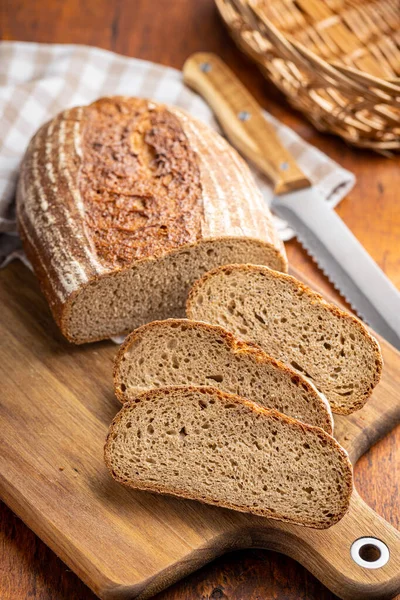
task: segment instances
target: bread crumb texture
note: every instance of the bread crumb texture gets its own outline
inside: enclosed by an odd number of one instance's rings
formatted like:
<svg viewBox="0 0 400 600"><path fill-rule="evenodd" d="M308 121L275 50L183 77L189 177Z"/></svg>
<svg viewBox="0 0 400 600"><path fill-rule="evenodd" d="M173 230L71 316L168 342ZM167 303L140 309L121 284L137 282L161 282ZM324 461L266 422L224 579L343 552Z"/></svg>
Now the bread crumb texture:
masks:
<svg viewBox="0 0 400 600"><path fill-rule="evenodd" d="M207 274L192 287L187 304L187 316L192 319L200 320L223 326L241 339L254 342L268 354L278 359L308 378L326 396L334 412L348 414L362 407L379 381L382 369L382 358L378 342L368 331L361 321L332 304L328 304L321 296L291 276L273 271L266 267L250 265L232 265L218 268Z"/></svg>
<svg viewBox="0 0 400 600"><path fill-rule="evenodd" d="M232 334L220 327L184 319L172 319L150 323L138 329L129 336L117 354L114 371L115 392L123 403L141 392L156 388L170 386L210 386L250 399L267 408L272 408L307 423L318 426L331 433L333 423L329 404L305 378L268 356L262 351L238 340Z"/></svg>
<svg viewBox="0 0 400 600"><path fill-rule="evenodd" d="M352 469L346 453L333 438L319 428L307 426L277 412L263 409L234 395L224 393L212 388L168 388L148 392L140 395L125 404L112 423L105 446L105 461L111 473L116 480L131 487L196 499L207 503L317 528L326 528L337 522L347 511L352 489Z"/></svg>

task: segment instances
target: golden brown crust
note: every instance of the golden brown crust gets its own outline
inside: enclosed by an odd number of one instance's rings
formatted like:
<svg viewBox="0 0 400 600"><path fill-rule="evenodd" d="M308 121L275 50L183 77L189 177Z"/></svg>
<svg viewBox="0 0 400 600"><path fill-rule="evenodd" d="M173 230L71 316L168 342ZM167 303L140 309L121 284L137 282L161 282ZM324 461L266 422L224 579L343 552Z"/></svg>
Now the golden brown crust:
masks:
<svg viewBox="0 0 400 600"><path fill-rule="evenodd" d="M193 319L191 307L194 298L197 294L202 285L216 273L228 273L231 271L251 272L263 275L263 271L274 278L288 282L290 285L294 285L310 298L312 304L318 303L323 305L332 314L351 323L358 328L362 335L366 338L373 348L376 367L375 376L372 386L357 402L352 403L352 407L335 406L333 411L337 414L349 414L362 408L372 393L373 389L379 382L381 376L383 365L383 358L380 349L380 345L374 336L369 332L367 328L358 318L335 305L326 301L319 293L314 291L310 287L288 274L275 271L265 266L252 265L248 264L244 265L225 265L214 269L205 274L204 276L195 282L188 294L186 305L186 314L189 319Z"/></svg>
<svg viewBox="0 0 400 600"><path fill-rule="evenodd" d="M333 437L320 428L305 424L275 410L264 408L250 401L233 394L226 393L212 387L193 387L189 386L183 389L188 392L197 392L206 394L213 393L223 402L229 404L233 403L243 405L255 413L268 416L286 423L297 428L303 432L307 431L316 433L324 442L341 455L346 465L346 471L345 483L348 491L346 495L346 506L341 513L334 516L328 525L316 521L312 523L300 518L296 522L283 515L255 509L251 511L255 514L276 520L299 523L303 525L319 529L325 529L337 523L347 512L353 488L353 476L352 465L346 452ZM189 494L184 490L172 490L154 485L132 485L127 481L116 475L112 468L111 462L108 455L109 451L108 447L117 425L124 413L136 404L144 400L149 399L160 394L171 395L177 391L182 392L182 387L169 387L164 389L160 388L141 393L131 400L126 402L114 418L110 426L106 439L104 449L104 457L105 463L113 478L120 483L132 488L175 496L193 500L202 501L201 499ZM248 508L235 506L228 503L217 502L211 498L207 498L207 503L245 513L250 512Z"/></svg>
<svg viewBox="0 0 400 600"><path fill-rule="evenodd" d="M149 104L145 99L123 98L102 99L87 107L82 127L82 166L79 176L79 188L85 208L85 218L98 255L104 265L113 267L129 265L134 260L155 255L160 249L164 251L197 241L201 234L201 222L204 216L198 158L189 143L178 118L162 105Z"/></svg>
<svg viewBox="0 0 400 600"><path fill-rule="evenodd" d="M76 295L99 278L115 275L134 266L145 259L149 261L210 240L245 239L266 247L266 260L287 271L287 261L282 243L273 228L271 217L252 179L247 166L238 155L218 134L179 110L143 100L116 97L101 100L91 105L67 110L42 127L32 139L22 163L17 191L17 220L24 246L57 322L68 339L75 341L69 334L66 316ZM110 134L110 123L115 118L117 126L116 139Z"/></svg>
<svg viewBox="0 0 400 600"><path fill-rule="evenodd" d="M262 364L269 364L274 366L283 372L288 374L296 385L301 386L306 392L319 399L321 403L327 410L326 427L325 431L332 434L333 430L333 422L331 417L329 403L323 400L312 384L306 379L280 361L268 355L258 345L239 340L230 332L218 325L214 325L200 321L184 319L170 319L163 321L154 321L140 327L127 336L115 356L113 370L114 390L117 398L123 405L127 400L126 395L120 388L117 379L117 372L120 367L121 361L127 351L134 344L150 329L158 327L160 323L165 323L181 325L191 329L201 328L206 331L217 334L224 339L227 345L233 353L242 353L246 355L252 355L256 361Z"/></svg>
<svg viewBox="0 0 400 600"><path fill-rule="evenodd" d="M206 125L175 107L168 108L179 118L185 133L198 158L201 174L202 194L205 214L205 218L202 223L202 237L206 239L214 239L228 234L232 237L248 238L268 241L271 251L275 256L274 262L281 265L277 268L287 273L288 265L284 245L275 228L268 209L266 214L266 204L259 190L254 184L254 180L246 162L224 139ZM212 214L212 219L206 217Z"/></svg>

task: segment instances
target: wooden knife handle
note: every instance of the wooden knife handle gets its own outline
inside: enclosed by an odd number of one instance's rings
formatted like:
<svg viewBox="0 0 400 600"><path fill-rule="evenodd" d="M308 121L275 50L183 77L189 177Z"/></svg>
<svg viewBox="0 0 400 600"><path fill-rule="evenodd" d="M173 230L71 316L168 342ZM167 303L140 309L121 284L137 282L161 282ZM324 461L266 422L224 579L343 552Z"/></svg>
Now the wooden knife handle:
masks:
<svg viewBox="0 0 400 600"><path fill-rule="evenodd" d="M309 187L311 183L298 166L294 159L278 139L274 129L263 116L261 107L240 81L219 57L210 53L196 53L188 58L183 67L184 80L186 84L200 94L212 108L222 128L231 142L242 154L253 162L273 182L275 194L281 194L297 189Z"/></svg>

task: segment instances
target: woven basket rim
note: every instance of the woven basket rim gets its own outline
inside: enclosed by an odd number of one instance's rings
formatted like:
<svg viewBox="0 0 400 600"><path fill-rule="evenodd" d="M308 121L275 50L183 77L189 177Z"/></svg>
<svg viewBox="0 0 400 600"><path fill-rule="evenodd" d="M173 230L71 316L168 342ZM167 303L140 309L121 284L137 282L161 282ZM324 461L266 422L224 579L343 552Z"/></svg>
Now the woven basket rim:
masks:
<svg viewBox="0 0 400 600"><path fill-rule="evenodd" d="M380 151L400 149L400 78L386 77L358 68L360 62L356 66L333 56L330 60L323 57L290 34L281 30L267 16L257 0L214 0L222 18L239 48L256 62L265 76L270 78L296 108L303 112L318 129L335 133L353 145L370 148ZM372 71L376 62L376 55L367 53L363 64L369 67L368 56L372 57ZM393 0L383 0L389 14L393 7ZM369 47L358 35L361 50ZM381 40L388 39L387 32L383 27ZM397 66L390 71L397 74ZM390 69L381 69L386 75ZM378 2L369 2L372 6Z"/></svg>
<svg viewBox="0 0 400 600"><path fill-rule="evenodd" d="M284 41L303 54L307 55L307 58L311 59L322 66L324 64L331 67L337 71L360 77L366 83L370 83L381 87L389 92L396 93L400 93L400 77L398 83L394 80L390 78L378 77L367 72L356 68L347 66L335 60L326 60L313 51L307 48L291 36L284 33L277 27L263 14L263 23L268 25L268 27L273 34L283 42ZM249 0L246 4L249 8L257 14L257 2L253 0ZM243 0L232 0L232 4L236 5L237 10L243 9ZM225 3L225 0L214 0L221 14L223 13L221 9Z"/></svg>

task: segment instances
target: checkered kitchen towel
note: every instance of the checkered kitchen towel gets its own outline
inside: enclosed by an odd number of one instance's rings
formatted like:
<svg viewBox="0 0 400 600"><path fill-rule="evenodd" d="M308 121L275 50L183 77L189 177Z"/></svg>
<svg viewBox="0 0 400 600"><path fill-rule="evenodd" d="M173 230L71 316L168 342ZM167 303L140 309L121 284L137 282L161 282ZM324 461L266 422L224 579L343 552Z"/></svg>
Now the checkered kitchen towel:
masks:
<svg viewBox="0 0 400 600"><path fill-rule="evenodd" d="M14 197L19 165L25 149L31 137L42 124L66 108L89 103L104 95L128 95L146 97L165 103L177 105L217 129L217 125L209 108L203 100L184 85L181 73L177 70L145 61L118 55L98 48L74 45L54 45L0 41L0 266L15 257L24 258L16 232ZM313 182L327 202L334 207L355 184L354 176L315 148L309 145L290 129L280 123L266 112L265 117L275 126L281 140L294 156L305 173ZM272 190L267 180L253 168L255 177L267 204L272 201ZM287 240L293 236L293 232L285 222L276 217L276 224L282 239Z"/></svg>

